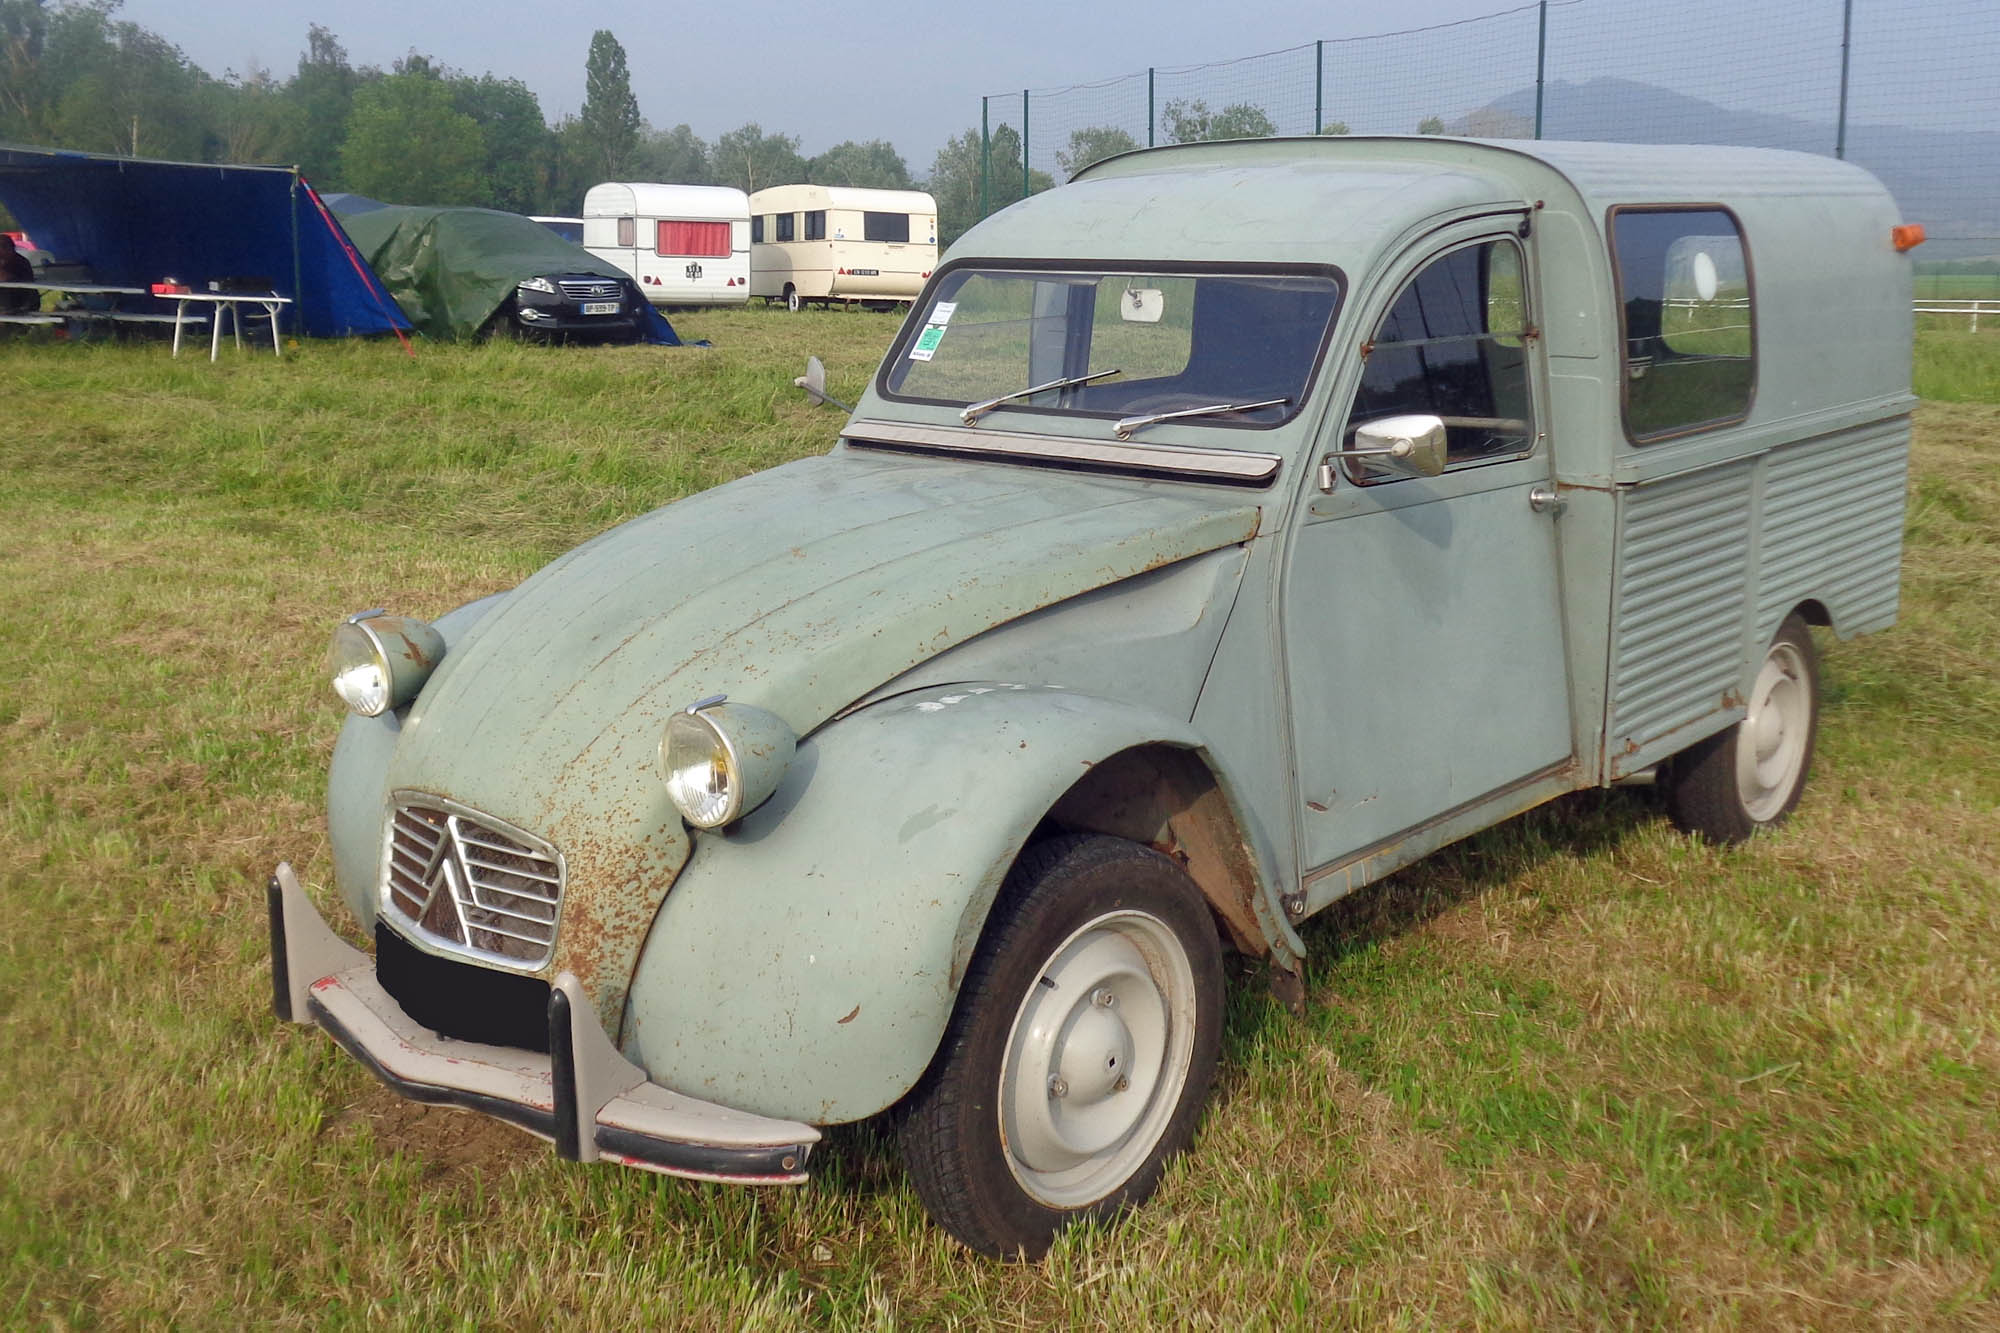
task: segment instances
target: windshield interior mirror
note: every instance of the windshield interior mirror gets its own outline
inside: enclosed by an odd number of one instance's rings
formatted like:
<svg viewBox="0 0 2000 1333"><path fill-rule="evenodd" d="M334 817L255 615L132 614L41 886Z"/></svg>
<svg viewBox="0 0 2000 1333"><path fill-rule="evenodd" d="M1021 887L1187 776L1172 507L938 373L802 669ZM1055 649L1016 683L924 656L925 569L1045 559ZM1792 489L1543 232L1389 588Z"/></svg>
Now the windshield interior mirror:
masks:
<svg viewBox="0 0 2000 1333"><path fill-rule="evenodd" d="M1127 322L1157 323L1163 318L1165 299L1163 290L1155 288L1126 288L1119 301L1120 317Z"/></svg>
<svg viewBox="0 0 2000 1333"><path fill-rule="evenodd" d="M1446 425L1441 417L1428 414L1406 414L1381 418L1361 424L1355 429L1353 447L1329 452L1322 461L1319 478L1321 489L1330 492L1333 488L1333 471L1331 460L1335 458L1366 457L1380 460L1392 468L1410 475L1430 477L1441 475L1447 463Z"/></svg>

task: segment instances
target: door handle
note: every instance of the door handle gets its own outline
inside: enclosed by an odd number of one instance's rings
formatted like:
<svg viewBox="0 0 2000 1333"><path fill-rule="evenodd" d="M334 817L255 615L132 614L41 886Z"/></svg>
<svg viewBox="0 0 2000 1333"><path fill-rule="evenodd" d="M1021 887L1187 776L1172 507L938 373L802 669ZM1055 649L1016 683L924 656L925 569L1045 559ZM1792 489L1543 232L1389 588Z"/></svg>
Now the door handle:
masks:
<svg viewBox="0 0 2000 1333"><path fill-rule="evenodd" d="M1538 513L1547 513L1553 516L1560 516L1566 508L1566 500L1560 495L1556 486L1551 483L1539 483L1531 489L1528 497L1531 509Z"/></svg>

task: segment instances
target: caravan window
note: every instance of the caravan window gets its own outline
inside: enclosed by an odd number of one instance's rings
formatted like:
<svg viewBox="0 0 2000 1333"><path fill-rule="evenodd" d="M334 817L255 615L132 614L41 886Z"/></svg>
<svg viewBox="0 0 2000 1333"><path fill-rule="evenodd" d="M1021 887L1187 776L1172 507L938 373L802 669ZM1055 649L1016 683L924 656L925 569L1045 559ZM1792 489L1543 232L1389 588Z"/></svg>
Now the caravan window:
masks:
<svg viewBox="0 0 2000 1333"><path fill-rule="evenodd" d="M1748 259L1736 219L1723 209L1711 208L1615 209L1612 216L1613 246L1623 325L1625 426L1631 440L1644 442L1741 420L1748 414L1755 381L1754 301Z"/></svg>
<svg viewBox="0 0 2000 1333"><path fill-rule="evenodd" d="M775 241L780 242L792 242L795 238L795 221L796 215L791 213L775 214Z"/></svg>
<svg viewBox="0 0 2000 1333"><path fill-rule="evenodd" d="M765 220L764 215L756 215L751 218L751 231L750 238L753 243L763 243L765 239Z"/></svg>
<svg viewBox="0 0 2000 1333"><path fill-rule="evenodd" d="M617 235L616 244L620 247L636 247L636 219L632 217L622 217L617 219Z"/></svg>
<svg viewBox="0 0 2000 1333"><path fill-rule="evenodd" d="M727 221L660 220L657 224L656 253L662 256L709 257L727 257L732 253L730 225Z"/></svg>
<svg viewBox="0 0 2000 1333"><path fill-rule="evenodd" d="M901 213L864 212L864 239L868 241L893 242L908 242L910 232L909 215Z"/></svg>
<svg viewBox="0 0 2000 1333"><path fill-rule="evenodd" d="M804 219L804 240L824 240L826 235L826 212L822 210L805 212Z"/></svg>

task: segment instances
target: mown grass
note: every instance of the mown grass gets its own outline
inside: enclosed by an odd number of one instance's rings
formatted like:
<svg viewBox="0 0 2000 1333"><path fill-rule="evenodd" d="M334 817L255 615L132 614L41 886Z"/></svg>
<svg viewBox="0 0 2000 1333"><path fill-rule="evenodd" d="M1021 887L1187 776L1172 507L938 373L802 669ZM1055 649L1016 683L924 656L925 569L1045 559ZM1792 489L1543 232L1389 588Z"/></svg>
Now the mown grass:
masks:
<svg viewBox="0 0 2000 1333"><path fill-rule="evenodd" d="M1827 648L1820 759L1805 805L1785 831L1736 851L1677 836L1642 791L1581 794L1446 851L1311 922L1307 1014L1294 1020L1248 976L1232 992L1223 1078L1201 1137L1152 1205L1119 1228L1071 1234L1041 1267L974 1260L927 1223L878 1130L837 1133L811 1187L761 1194L564 1164L513 1131L389 1096L322 1037L270 1018L261 883L281 857L322 890L331 877L318 808L338 712L318 677L328 625L354 607L386 604L428 615L515 579L626 514L827 444L836 418L789 387L808 350L828 359L832 393L851 400L895 326L883 316L751 312L679 320L715 350L458 348L308 345L286 360L170 361L157 349L0 344L12 415L0 448L0 606L10 678L0 701L0 1141L0 1323L8 1327L626 1327L1493 1326L1974 1326L2000 1313L2000 444L2000 408L1983 345L1926 333L1903 612L1895 631Z"/></svg>

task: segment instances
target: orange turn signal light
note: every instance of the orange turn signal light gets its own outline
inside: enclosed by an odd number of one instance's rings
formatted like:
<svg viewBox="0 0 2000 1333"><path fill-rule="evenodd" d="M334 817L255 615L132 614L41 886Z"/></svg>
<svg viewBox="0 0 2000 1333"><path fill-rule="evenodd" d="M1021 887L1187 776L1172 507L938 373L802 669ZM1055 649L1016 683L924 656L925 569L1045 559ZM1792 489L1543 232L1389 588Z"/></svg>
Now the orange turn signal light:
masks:
<svg viewBox="0 0 2000 1333"><path fill-rule="evenodd" d="M1920 224L1901 224L1892 228L1892 241L1896 250L1900 252L1906 252L1924 243L1926 236L1924 227Z"/></svg>

